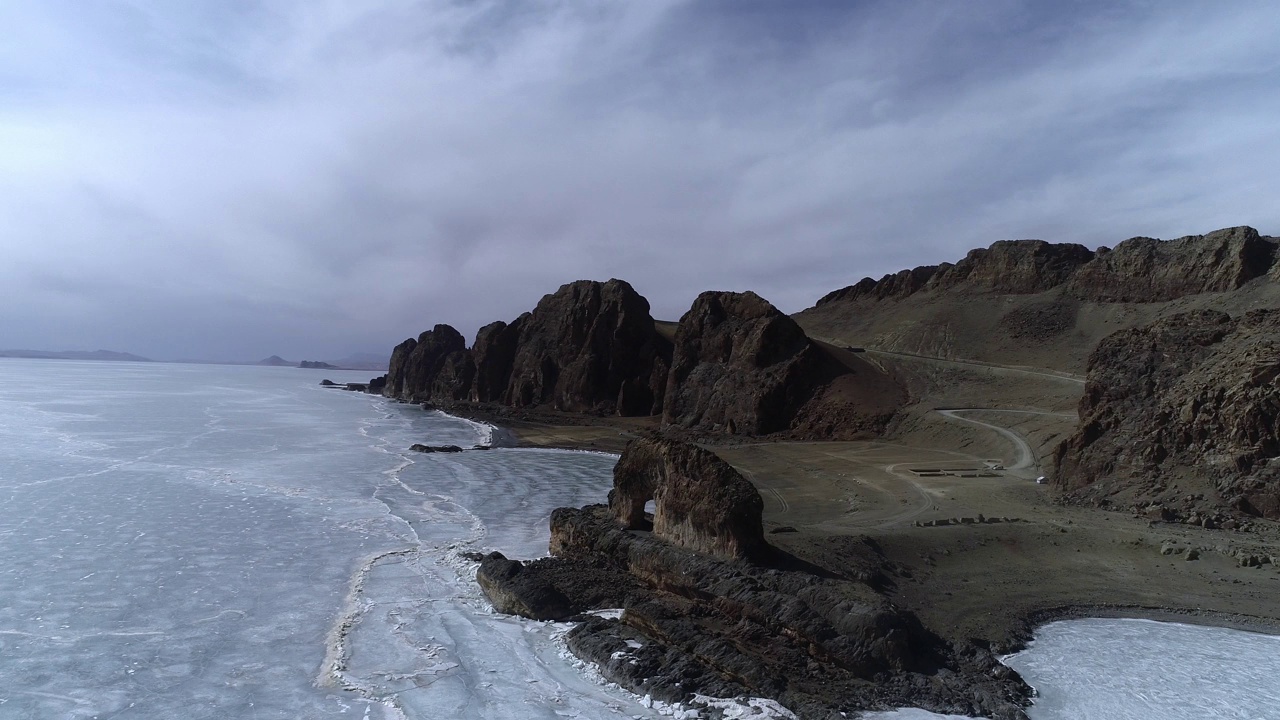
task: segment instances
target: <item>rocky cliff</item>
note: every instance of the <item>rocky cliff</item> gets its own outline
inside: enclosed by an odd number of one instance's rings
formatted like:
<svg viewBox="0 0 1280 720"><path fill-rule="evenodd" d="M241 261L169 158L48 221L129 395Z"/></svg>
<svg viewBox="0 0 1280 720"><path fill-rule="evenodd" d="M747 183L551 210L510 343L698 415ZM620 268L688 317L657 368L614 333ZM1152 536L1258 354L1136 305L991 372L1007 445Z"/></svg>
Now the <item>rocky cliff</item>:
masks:
<svg viewBox="0 0 1280 720"><path fill-rule="evenodd" d="M1093 261L1081 267L1070 277L1067 292L1080 299L1102 302L1159 302L1202 293L1236 290L1249 280L1266 275L1274 260L1275 242L1262 238L1254 228L1237 227L1217 231L1206 235L1189 236L1165 242L1150 238L1132 238L1121 243L1112 251L1100 251Z"/></svg>
<svg viewBox="0 0 1280 720"><path fill-rule="evenodd" d="M492 554L482 562L477 581L499 609L534 617L560 617L597 608L625 608L619 619L588 618L570 633L567 644L576 655L597 664L604 676L637 693L670 702L690 702L695 694L717 697L755 696L776 699L803 718L828 718L836 713L910 705L947 713L1017 719L1030 691L1017 676L981 647L951 647L923 628L915 616L897 608L877 589L885 580L876 570L863 580L819 573L763 543L757 492L733 470L706 451L683 443L650 438L633 441L620 460L609 507L560 508L551 515L551 557L523 564ZM863 554L870 568L887 566L873 542L845 542L842 552ZM717 544L726 533L754 545L754 562L744 562L736 549ZM652 491L656 503L652 533L640 531L642 501Z"/></svg>
<svg viewBox="0 0 1280 720"><path fill-rule="evenodd" d="M797 323L754 293L704 292L681 319L675 333L672 367L667 381L663 420L665 424L688 429L757 435L803 429L807 435L821 437L846 436L879 431L906 396L893 380L871 365L853 359L843 364L812 342Z"/></svg>
<svg viewBox="0 0 1280 720"><path fill-rule="evenodd" d="M622 280L605 282L581 281L564 285L557 292L543 297L534 310L509 324L498 322L483 327L470 350L461 335L449 325L440 325L394 348L384 394L400 399L445 404L461 401L494 402L516 407L544 406L564 411L645 416L659 412L671 354L670 343L656 332L647 301Z"/></svg>
<svg viewBox="0 0 1280 720"><path fill-rule="evenodd" d="M1271 518L1280 518L1280 363L1280 310L1259 310L1235 318L1217 311L1200 311L1173 316L1144 327L1119 332L1103 340L1091 355L1078 432L1058 447L1056 484L1074 501L1125 507L1159 506L1181 516L1200 509L1210 513L1226 509Z"/></svg>
<svg viewBox="0 0 1280 720"><path fill-rule="evenodd" d="M449 325L438 324L432 330L424 332L415 340L409 338L392 351L384 394L409 401L448 402L465 398L469 394L474 371L474 364L461 334Z"/></svg>
<svg viewBox="0 0 1280 720"><path fill-rule="evenodd" d="M671 352L669 343L656 332L648 302L626 282L615 279L605 282L579 281L562 286L557 292L543 297L534 310L521 321L504 399L513 406L547 405L563 411L649 415L660 412L664 386Z"/></svg>

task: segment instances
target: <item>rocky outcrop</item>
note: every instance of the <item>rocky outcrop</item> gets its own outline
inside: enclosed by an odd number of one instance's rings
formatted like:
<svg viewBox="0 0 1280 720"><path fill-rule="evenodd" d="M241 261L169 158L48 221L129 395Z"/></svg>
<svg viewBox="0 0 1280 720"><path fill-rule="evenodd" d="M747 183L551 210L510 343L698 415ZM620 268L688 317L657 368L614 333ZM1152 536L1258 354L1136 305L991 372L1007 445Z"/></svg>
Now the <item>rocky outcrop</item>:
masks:
<svg viewBox="0 0 1280 720"><path fill-rule="evenodd" d="M497 612L522 616L537 620L562 620L576 614L570 602L548 579L534 571L526 571L524 564L508 559L500 553L494 551L485 556L477 570L476 581Z"/></svg>
<svg viewBox="0 0 1280 720"><path fill-rule="evenodd" d="M990 247L971 250L965 258L954 264L946 263L935 266L923 266L884 276L879 282L866 277L857 284L832 292L817 301L817 306L839 301L900 299L922 291L936 291L953 289L1012 294L1031 294L1044 292L1065 283L1076 271L1094 258L1094 252L1079 244L1053 244L1038 240L995 241Z"/></svg>
<svg viewBox="0 0 1280 720"><path fill-rule="evenodd" d="M415 340L409 339L397 346L392 352L384 395L410 401L443 402L465 399L470 393L470 387L474 373L474 365L462 335L449 325L438 324L432 330L424 332Z"/></svg>
<svg viewBox="0 0 1280 720"><path fill-rule="evenodd" d="M1077 433L1056 448L1056 483L1072 500L1125 507L1196 500L1207 510L1227 508L1270 518L1280 518L1280 369L1280 310L1259 310L1237 318L1212 310L1175 315L1144 327L1121 331L1103 340L1090 357L1088 379L1079 410L1081 420Z"/></svg>
<svg viewBox="0 0 1280 720"><path fill-rule="evenodd" d="M1068 292L1078 298L1098 302L1154 302L1171 300L1194 294L1235 290L1250 280L1267 274L1274 262L1275 244L1250 227L1237 227L1217 231L1206 235L1189 236L1169 241L1140 237L1124 241L1110 252L1099 252L1097 259L1077 271L1068 285Z"/></svg>
<svg viewBox="0 0 1280 720"><path fill-rule="evenodd" d="M616 519L626 528L652 530L654 536L688 549L728 558L746 558L757 556L765 547L762 525L763 501L754 486L717 455L691 444L653 436L630 442L614 468L614 486L609 495L609 505ZM656 507L651 518L646 514L645 506L651 499Z"/></svg>
<svg viewBox="0 0 1280 720"><path fill-rule="evenodd" d="M474 402L502 402L511 378L512 366L518 346L521 328L529 316L527 312L511 324L499 321L486 325L479 330L472 348L472 353L475 366L475 377L470 399Z"/></svg>
<svg viewBox="0 0 1280 720"><path fill-rule="evenodd" d="M1015 240L994 242L989 248L971 250L963 260L938 272L927 285L928 289L940 290L959 287L988 292L1011 294L1031 294L1043 292L1058 286L1067 281L1076 271L1094 258L1094 253L1086 247L1076 244L1053 244L1038 240Z"/></svg>
<svg viewBox="0 0 1280 720"><path fill-rule="evenodd" d="M519 335L512 360L510 377L504 397L508 404L520 407L549 405L556 410L627 415L650 415L660 412L670 353L670 344L656 332L648 302L624 281L615 279L606 282L580 281L563 285L557 292L543 297L533 312L519 322Z"/></svg>
<svg viewBox="0 0 1280 720"><path fill-rule="evenodd" d="M690 702L695 694L717 697L755 696L774 699L804 718L910 705L945 713L1019 719L1031 690L983 648L950 646L922 627L915 615L897 608L876 588L885 582L880 570L872 570L864 580L826 575L765 544L759 534L759 497L746 481L701 448L666 440L645 437L628 448L617 472L609 506L557 509L551 516L551 557L519 564L495 554L484 559L477 578L497 609L533 617L558 618L600 608L624 608L620 619L587 618L566 638L573 653L596 664L605 677L639 694L670 702ZM753 562L744 562L737 551L702 553L718 527L757 543ZM873 542L855 540L841 544L841 552L859 554L870 569L889 566ZM642 501L652 487L656 508L653 533L640 531ZM745 523L725 525L717 513L734 513L738 508L755 515L754 527L744 536ZM675 532L663 533L661 518L681 519Z"/></svg>
<svg viewBox="0 0 1280 720"><path fill-rule="evenodd" d="M479 330L472 349L467 349L461 335L449 325L438 325L415 340L407 340L393 350L385 394L399 399L446 404L462 401L499 403L518 408L541 406L563 411L601 414L648 415L659 413L671 354L670 343L656 331L647 301L622 280L604 282L580 281L562 286L557 292L543 297L534 310L509 324L497 321Z"/></svg>
<svg viewBox="0 0 1280 720"><path fill-rule="evenodd" d="M868 277L853 285L829 293L818 300L816 305L821 306L831 302L859 300L864 298L877 300L906 297L924 288L928 282L941 269L936 265L915 268L884 276L878 281Z"/></svg>
<svg viewBox="0 0 1280 720"><path fill-rule="evenodd" d="M816 346L792 319L754 293L706 292L699 296L677 326L671 371L667 383L663 422L681 428L736 434L761 435L804 428L808 434L825 438L841 432L878 432L905 397L890 377L863 362L842 365Z"/></svg>

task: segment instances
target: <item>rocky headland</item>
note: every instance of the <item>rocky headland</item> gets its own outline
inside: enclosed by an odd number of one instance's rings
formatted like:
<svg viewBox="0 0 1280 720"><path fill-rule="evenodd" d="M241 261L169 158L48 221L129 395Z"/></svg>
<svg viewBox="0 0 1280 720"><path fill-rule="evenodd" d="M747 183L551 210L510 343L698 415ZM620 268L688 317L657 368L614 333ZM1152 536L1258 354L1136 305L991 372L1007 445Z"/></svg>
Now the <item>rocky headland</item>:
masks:
<svg viewBox="0 0 1280 720"><path fill-rule="evenodd" d="M703 292L677 323L656 323L645 300L623 281L569 283L516 319L482 327L471 346L444 324L396 347L381 393L510 426L525 444L624 449L606 504L556 510L551 519L551 557L525 563L491 552L476 577L496 609L538 619L580 619L569 647L623 687L667 701L748 694L776 699L803 717L838 717L840 712L906 706L984 717L1021 717L1031 689L994 658L1027 642L1036 624L1052 618L1098 614L1182 619L1261 629L1280 627L1274 589L1280 551L1280 271L1275 240L1246 227L1167 241L1133 237L1108 250L1027 240L997 242L956 262L916 268L837 290L790 318L754 293ZM585 614L620 607L619 617Z"/></svg>
<svg viewBox="0 0 1280 720"><path fill-rule="evenodd" d="M551 557L523 564L493 552L481 562L477 580L497 610L542 620L581 616L584 621L568 635L569 646L578 656L596 663L604 676L639 694L670 702L688 702L695 693L715 697L755 696L775 699L802 717L837 717L840 712L914 705L941 712L1018 719L1031 690L985 648L953 645L927 631L912 613L897 607L881 592L893 570L871 541L858 537L845 544L862 571L838 574L800 560L766 543L761 520L763 501L753 485L711 452L681 441L652 436L634 439L619 459L608 504L556 510L551 519ZM582 616L585 611L622 608L619 617ZM652 499L653 513L643 510Z"/></svg>

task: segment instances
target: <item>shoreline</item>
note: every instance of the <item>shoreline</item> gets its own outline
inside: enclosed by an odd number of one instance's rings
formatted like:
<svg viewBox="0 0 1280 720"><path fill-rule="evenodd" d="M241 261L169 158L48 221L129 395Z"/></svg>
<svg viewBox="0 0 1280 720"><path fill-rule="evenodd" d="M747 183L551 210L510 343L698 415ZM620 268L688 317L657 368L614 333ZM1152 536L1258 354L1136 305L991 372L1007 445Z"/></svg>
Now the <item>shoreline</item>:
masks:
<svg viewBox="0 0 1280 720"><path fill-rule="evenodd" d="M1192 562L1161 552L1161 539L1174 533L1192 547L1204 542L1230 545L1276 533L1265 522L1260 533L1242 533L1153 523L1122 512L1064 506L1047 501L1040 487L1032 507L1039 515L1015 523L923 527L904 520L884 529L872 527L841 532L826 526L820 517L808 517L814 524L795 522L795 494L805 488L785 482L789 474L812 478L812 467L781 467L771 453L804 457L828 455L851 446L912 446L910 438L894 437L869 441L810 443L768 438L716 438L704 443L749 477L766 500L772 496L782 505L765 516L765 529L791 527L786 534L767 534L769 543L827 571L841 572L839 563L823 565L841 540L860 535L884 548L883 565L893 579L885 595L897 606L916 613L925 627L956 647L975 645L1001 661L1030 647L1043 627L1062 620L1123 619L1220 628L1280 637L1280 603L1243 597L1240 578L1214 577L1215 583L1199 580L1196 593L1187 593L1186 570L1207 567L1210 561ZM630 440L658 427L657 418L613 418L457 404L429 409L491 429L492 447L619 453ZM1125 582L1101 582L1091 589L1074 589L1071 573L1055 574L1069 567L1076 552L1092 558L1084 564L1113 562L1122 567L1141 557L1167 568L1163 574L1135 574ZM1038 553L1049 563L1036 576L978 555L965 561L966 553L999 539ZM1276 568L1269 566L1261 572L1246 569L1236 572L1253 580L1268 579ZM948 562L961 569L959 582L936 571ZM1025 587L1014 597L1006 597L1001 587L1013 581ZM1087 542L1099 528L1121 532L1116 536L1099 535L1096 543ZM1028 495L1027 486L1007 485L1016 494ZM1219 561L1215 574L1231 575ZM1206 558L1216 554L1200 545ZM1052 565L1051 557L1066 565ZM1134 589L1155 592L1146 596Z"/></svg>

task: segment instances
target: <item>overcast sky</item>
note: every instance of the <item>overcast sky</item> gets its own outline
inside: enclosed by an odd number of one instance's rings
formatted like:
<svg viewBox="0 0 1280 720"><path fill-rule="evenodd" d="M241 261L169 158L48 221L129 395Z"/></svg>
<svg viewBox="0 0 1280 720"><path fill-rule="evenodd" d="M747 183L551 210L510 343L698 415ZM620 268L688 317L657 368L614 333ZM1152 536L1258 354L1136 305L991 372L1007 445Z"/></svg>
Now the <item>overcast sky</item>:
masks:
<svg viewBox="0 0 1280 720"><path fill-rule="evenodd" d="M582 278L628 280L651 301L656 317L677 319L702 289L753 289L790 313L859 278L960 258L970 248L1013 237L1112 245L1134 234L1170 238L1244 223L1280 236L1280 2L801 2L793 0L511 2L254 0L33 0L0 5L0 348L117 349L155 357L332 359L353 351L382 351L440 321L467 334L493 319L510 320L563 283Z"/></svg>

